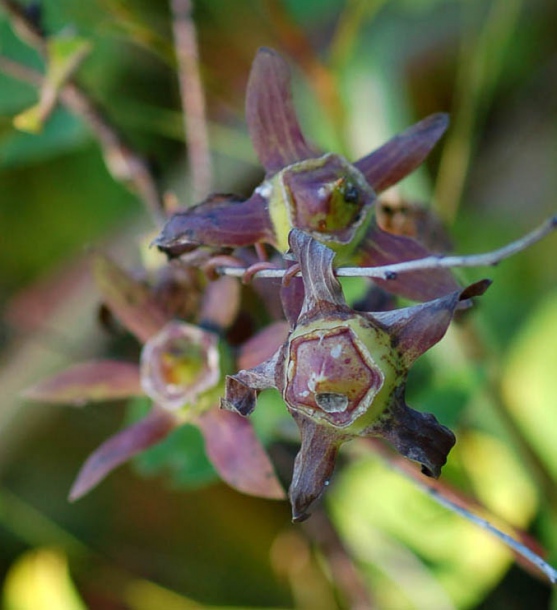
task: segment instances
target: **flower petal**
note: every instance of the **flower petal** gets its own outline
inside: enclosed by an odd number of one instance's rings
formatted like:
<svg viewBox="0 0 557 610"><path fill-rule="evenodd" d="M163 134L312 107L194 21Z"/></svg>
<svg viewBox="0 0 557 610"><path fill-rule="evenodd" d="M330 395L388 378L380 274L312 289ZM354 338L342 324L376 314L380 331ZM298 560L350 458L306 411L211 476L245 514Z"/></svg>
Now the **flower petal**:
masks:
<svg viewBox="0 0 557 610"><path fill-rule="evenodd" d="M194 250L201 246L219 249L229 247L249 246L259 242L274 243L274 234L270 218L266 206L266 200L255 192L249 199L242 201L232 196L222 196L214 197L193 207L172 215L163 228L160 234L152 243L170 257L176 257Z"/></svg>
<svg viewBox="0 0 557 610"><path fill-rule="evenodd" d="M301 438L301 447L295 461L293 476L289 491L289 497L292 507L292 515L293 521L298 522L306 520L309 516L307 510L313 502L317 500L329 483L334 470L336 459L340 446L347 438L330 426L320 425L308 418L296 412L291 412L300 430Z"/></svg>
<svg viewBox="0 0 557 610"><path fill-rule="evenodd" d="M115 400L143 394L140 383L139 367L135 364L111 360L100 360L78 364L40 382L24 391L23 396L28 399L51 403L66 404L77 406L81 406L88 402L95 401Z"/></svg>
<svg viewBox="0 0 557 610"><path fill-rule="evenodd" d="M113 470L137 454L162 440L177 426L177 420L173 415L155 407L145 418L126 428L106 441L88 457L71 489L69 496L70 501L76 500L86 494Z"/></svg>
<svg viewBox="0 0 557 610"><path fill-rule="evenodd" d="M381 419L369 429L363 432L361 436L378 436L384 438L403 456L421 464L422 472L427 476L438 478L449 453L456 441L454 434L447 428L439 423L432 414L417 412L406 405L403 398L404 386L400 386L394 396L391 405L384 413Z"/></svg>
<svg viewBox="0 0 557 610"><path fill-rule="evenodd" d="M304 284L305 294L304 304L300 316L318 307L321 315L325 315L328 307L333 311L346 305L341 286L333 272L333 261L335 254L331 249L317 241L307 234L297 229L293 229L289 235L289 243L291 248L300 264Z"/></svg>
<svg viewBox="0 0 557 610"><path fill-rule="evenodd" d="M275 382L277 367L281 360L282 349L279 349L270 359L253 368L246 370L241 370L234 375L226 377L225 388L225 395L221 402L221 408L238 413L244 416L248 415L252 412L256 405L257 395L260 390L276 387Z"/></svg>
<svg viewBox="0 0 557 610"><path fill-rule="evenodd" d="M246 103L246 118L250 135L259 160L270 176L285 167L301 160L318 156L318 152L313 149L306 141L301 130L294 107L291 90L290 70L285 60L276 52L267 48L260 48L253 63L247 88Z"/></svg>
<svg viewBox="0 0 557 610"><path fill-rule="evenodd" d="M259 365L269 358L271 358L287 339L289 328L289 324L284 321L278 321L270 324L253 336L240 347L237 359L237 364L239 369L248 369Z"/></svg>
<svg viewBox="0 0 557 610"><path fill-rule="evenodd" d="M240 284L238 279L224 276L208 284L204 293L199 316L201 325L205 328L213 329L217 332L221 332L231 326L238 314L240 303Z"/></svg>
<svg viewBox="0 0 557 610"><path fill-rule="evenodd" d="M442 113L437 113L426 118L390 140L378 149L359 160L354 164L362 173L375 191L379 193L401 180L421 165L449 125L449 115Z"/></svg>
<svg viewBox="0 0 557 610"><path fill-rule="evenodd" d="M285 493L276 476L273 467L265 450L257 438L250 422L238 414L217 409L211 409L198 418L197 423L205 439L205 447L207 455L222 479L232 487L244 493L256 496L274 499L285 499Z"/></svg>
<svg viewBox="0 0 557 610"><path fill-rule="evenodd" d="M459 302L467 300L475 296L479 296L485 292L491 283L489 280L483 280L469 286L464 290L454 292L442 298L415 306L386 312L370 313L370 317L385 326L392 338L393 344L401 355L405 367L409 368L417 358L442 339L452 319Z"/></svg>
<svg viewBox="0 0 557 610"><path fill-rule="evenodd" d="M424 258L431 255L427 249L412 238L394 235L381 230L373 220L357 251L357 263L363 266L379 266ZM440 268L400 273L395 278L387 280L373 278L374 282L389 292L412 300L421 301L430 300L461 290L450 270Z"/></svg>
<svg viewBox="0 0 557 610"><path fill-rule="evenodd" d="M96 255L93 262L93 270L96 282L106 304L119 321L143 343L160 330L168 320L168 316L156 302L152 294L147 286L133 277L126 271L105 256Z"/></svg>

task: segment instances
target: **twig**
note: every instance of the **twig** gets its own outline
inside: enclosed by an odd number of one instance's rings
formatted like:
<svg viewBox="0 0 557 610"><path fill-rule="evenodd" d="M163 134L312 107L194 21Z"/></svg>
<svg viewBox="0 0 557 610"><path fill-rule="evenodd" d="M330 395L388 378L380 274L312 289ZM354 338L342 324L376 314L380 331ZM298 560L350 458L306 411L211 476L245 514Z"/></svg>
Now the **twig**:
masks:
<svg viewBox="0 0 557 610"><path fill-rule="evenodd" d="M373 447L373 451L386 461L390 466L411 480L419 488L430 496L434 501L486 530L495 536L522 558L545 574L552 584L557 584L557 570L545 561L535 552L518 540L500 530L486 519L477 515L463 505L467 504L481 510L483 507L477 501L468 499L460 491L454 491L443 482L425 478L410 462L393 454L383 443L374 439L367 439L367 444ZM517 530L516 534L520 536L521 532Z"/></svg>
<svg viewBox="0 0 557 610"><path fill-rule="evenodd" d="M107 118L104 113L85 90L72 79L69 79L60 92L60 100L72 112L84 120L100 144L107 167L115 180L123 182L138 194L157 225L164 221L162 200L155 178L146 159L129 145L117 129ZM44 57L47 53L46 40L40 28L20 5L12 0L0 0L0 5L8 14L15 30L27 42L36 48ZM45 77L40 73L6 57L0 56L0 70L12 77L41 88Z"/></svg>
<svg viewBox="0 0 557 610"><path fill-rule="evenodd" d="M534 230L523 237L499 249L487 253L474 255L452 256L435 255L415 260L375 267L340 267L335 270L335 274L340 277L360 277L379 278L387 280L395 280L399 274L418 270L444 268L493 266L539 241L552 232L557 228L557 215L547 220ZM282 269L264 269L253 274L253 277L262 278L282 278L289 271ZM243 277L248 269L241 267L216 267L215 271L220 274L238 277Z"/></svg>
<svg viewBox="0 0 557 610"><path fill-rule="evenodd" d="M205 100L199 70L199 61L197 39L195 27L191 17L192 7L191 0L171 0L171 6L173 18L173 28L175 51L178 67L178 73L183 111L183 118L191 177L193 202L202 201L211 190L212 178L212 169L205 110Z"/></svg>

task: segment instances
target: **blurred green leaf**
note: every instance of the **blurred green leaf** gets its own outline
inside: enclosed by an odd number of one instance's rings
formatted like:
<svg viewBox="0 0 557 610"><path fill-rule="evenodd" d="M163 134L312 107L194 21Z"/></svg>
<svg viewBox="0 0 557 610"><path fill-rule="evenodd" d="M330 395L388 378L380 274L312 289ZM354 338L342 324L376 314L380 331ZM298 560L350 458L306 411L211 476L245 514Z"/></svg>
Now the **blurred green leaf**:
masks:
<svg viewBox="0 0 557 610"><path fill-rule="evenodd" d="M203 437L197 428L192 425L183 425L175 430L165 439L150 449L142 453L133 460L133 464L138 472L144 476L164 475L169 477L172 484L177 487L187 489L194 489L219 480L218 476L205 454ZM150 400L139 398L130 402L128 422L135 422L142 418L150 408Z"/></svg>
<svg viewBox="0 0 557 610"><path fill-rule="evenodd" d="M522 428L534 449L554 475L557 476L557 419L555 415L555 380L557 369L557 293L553 292L532 313L524 325L515 336L509 351L502 378L502 388L504 397L513 415Z"/></svg>
<svg viewBox="0 0 557 610"><path fill-rule="evenodd" d="M24 554L12 565L5 581L3 594L5 610L87 610L70 578L66 557L61 552L47 549L38 549Z"/></svg>

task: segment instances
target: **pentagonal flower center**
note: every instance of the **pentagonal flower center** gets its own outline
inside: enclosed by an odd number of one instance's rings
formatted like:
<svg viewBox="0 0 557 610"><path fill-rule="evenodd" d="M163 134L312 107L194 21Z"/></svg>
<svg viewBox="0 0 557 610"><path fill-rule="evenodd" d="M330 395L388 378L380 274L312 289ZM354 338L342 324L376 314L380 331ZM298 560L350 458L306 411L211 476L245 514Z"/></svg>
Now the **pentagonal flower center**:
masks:
<svg viewBox="0 0 557 610"><path fill-rule="evenodd" d="M216 385L220 378L218 343L216 335L202 330L192 325L178 322L170 322L156 335L145 344L141 357L141 381L144 391L158 404L166 408L174 410L196 401L201 394Z"/></svg>
<svg viewBox="0 0 557 610"><path fill-rule="evenodd" d="M296 337L291 341L286 384L284 396L287 403L292 409L301 411L315 418L323 419L338 427L344 427L350 424L366 410L373 398L383 385L384 375L350 327L338 326L327 329L318 329Z"/></svg>

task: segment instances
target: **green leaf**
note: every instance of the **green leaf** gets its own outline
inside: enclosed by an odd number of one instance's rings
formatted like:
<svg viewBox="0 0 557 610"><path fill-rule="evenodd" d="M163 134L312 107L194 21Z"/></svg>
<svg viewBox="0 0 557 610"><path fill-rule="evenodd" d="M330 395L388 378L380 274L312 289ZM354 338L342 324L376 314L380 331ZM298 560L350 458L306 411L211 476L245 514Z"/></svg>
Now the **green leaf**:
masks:
<svg viewBox="0 0 557 610"><path fill-rule="evenodd" d="M183 425L175 430L164 440L148 450L143 452L133 460L133 464L138 473L144 476L154 476L164 474L169 478L173 486L186 489L194 489L218 481L219 477L205 454L204 441L200 431L194 425ZM145 415L151 407L149 400L139 398L130 402L128 418L129 422L136 421Z"/></svg>

